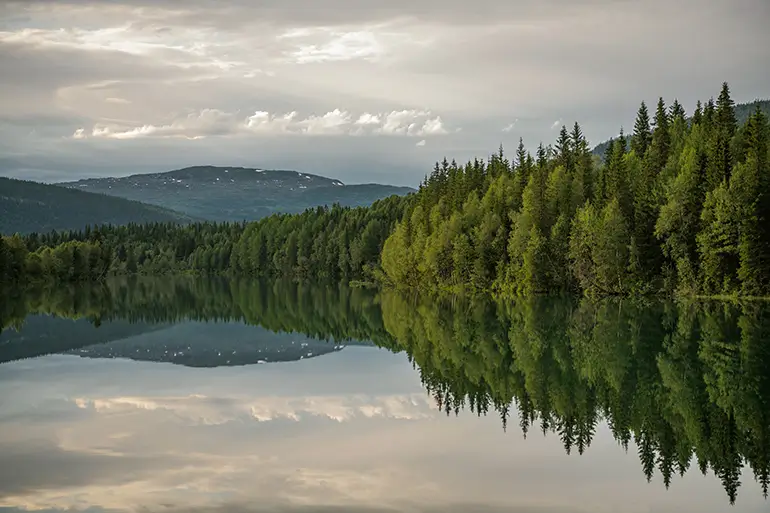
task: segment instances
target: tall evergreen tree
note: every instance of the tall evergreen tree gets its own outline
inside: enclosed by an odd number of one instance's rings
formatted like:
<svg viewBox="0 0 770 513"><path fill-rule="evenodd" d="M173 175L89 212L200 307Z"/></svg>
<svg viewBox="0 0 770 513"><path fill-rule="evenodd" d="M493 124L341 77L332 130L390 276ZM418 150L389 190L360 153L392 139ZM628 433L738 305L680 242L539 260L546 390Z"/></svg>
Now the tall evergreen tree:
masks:
<svg viewBox="0 0 770 513"><path fill-rule="evenodd" d="M640 158L643 158L651 142L652 135L651 133L649 113L645 102L642 102L639 108L634 126L634 130L631 142L631 150L635 152Z"/></svg>

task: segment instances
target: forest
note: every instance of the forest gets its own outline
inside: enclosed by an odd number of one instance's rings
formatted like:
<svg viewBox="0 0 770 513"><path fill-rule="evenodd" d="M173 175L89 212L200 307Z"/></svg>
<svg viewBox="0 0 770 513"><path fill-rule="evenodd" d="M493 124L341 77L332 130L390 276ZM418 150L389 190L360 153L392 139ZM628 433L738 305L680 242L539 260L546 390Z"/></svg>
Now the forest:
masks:
<svg viewBox="0 0 770 513"><path fill-rule="evenodd" d="M444 159L425 177L416 193L377 201L371 207L318 207L299 214L278 214L251 223L135 224L122 227L96 226L77 231L5 237L0 242L0 280L19 281L50 277L66 280L90 280L113 274L160 274L189 272L298 279L328 279L368 282L396 288L443 292L489 292L501 296L564 293L594 296L660 294L770 296L770 155L768 118L759 107L740 125L727 82L718 96L698 105L690 116L676 99L668 107L661 97L653 112L642 102L631 134L622 133L608 144L601 159L592 155L580 125L563 126L554 145L540 145L533 156L521 141L511 160L501 150L485 160L476 159L463 165Z"/></svg>
<svg viewBox="0 0 770 513"><path fill-rule="evenodd" d="M56 185L0 177L0 234L47 232L54 230L79 230L98 219L101 224L114 224L164 222L188 223L196 220L191 216L159 206L88 192L82 189L70 189Z"/></svg>

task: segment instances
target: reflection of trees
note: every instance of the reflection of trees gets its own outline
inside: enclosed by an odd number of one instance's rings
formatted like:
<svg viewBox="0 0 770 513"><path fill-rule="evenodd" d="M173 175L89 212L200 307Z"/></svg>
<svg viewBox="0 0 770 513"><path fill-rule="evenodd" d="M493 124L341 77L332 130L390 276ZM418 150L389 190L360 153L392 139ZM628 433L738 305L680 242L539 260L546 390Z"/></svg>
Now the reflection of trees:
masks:
<svg viewBox="0 0 770 513"><path fill-rule="evenodd" d="M496 409L506 427L511 404L517 407L524 436L535 424L544 432L556 432L567 450L582 453L589 447L599 418L605 419L618 442L627 449L633 439L648 481L657 470L668 488L675 474L682 474L695 462L704 474L710 470L721 479L731 503L735 502L743 465L748 464L767 496L770 450L770 306L758 303L734 304L712 302L679 304L663 303L647 305L621 300L575 302L571 299L533 298L501 303L433 303L428 307L391 294L382 298L384 325L421 370L422 382L447 414L467 408L480 415Z"/></svg>
<svg viewBox="0 0 770 513"><path fill-rule="evenodd" d="M87 318L97 327L104 322L119 320L151 324L175 322L185 320L208 321L238 321L263 327L276 332L298 332L314 338L342 341L370 340L387 345L390 337L384 329L380 307L375 296L370 292L337 284L326 286L299 285L291 282L230 281L223 279L144 278L131 277L107 281L101 284L67 285L49 288L30 288L9 296L0 309L0 328L21 329L27 314L46 314L74 319Z"/></svg>
<svg viewBox="0 0 770 513"><path fill-rule="evenodd" d="M219 280L132 278L95 285L8 292L0 310L0 325L19 328L28 313L47 313L69 318L87 318L95 325L117 319L148 323L174 322L185 319L215 321L238 320L279 332L297 332L316 338L342 340L371 340L393 351L404 351L419 371L425 387L447 415L467 408L478 415L499 414L505 429L512 409L518 410L519 426L525 436L533 429L559 436L567 452L584 453L590 446L598 421L605 420L618 443L627 449L633 440L646 478L659 471L666 485L693 465L720 478L731 502L735 502L743 466L749 466L767 495L770 462L770 304L704 302L643 304L614 298L598 302L565 298L529 298L506 302L455 300L424 301L390 292L379 294L335 284L328 286Z"/></svg>

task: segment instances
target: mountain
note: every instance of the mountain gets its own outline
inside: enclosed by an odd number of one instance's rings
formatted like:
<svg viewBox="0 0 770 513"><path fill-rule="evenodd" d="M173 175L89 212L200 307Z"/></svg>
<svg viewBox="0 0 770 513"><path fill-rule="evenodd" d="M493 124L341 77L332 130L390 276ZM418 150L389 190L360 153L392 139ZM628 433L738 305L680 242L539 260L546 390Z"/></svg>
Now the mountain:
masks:
<svg viewBox="0 0 770 513"><path fill-rule="evenodd" d="M186 321L179 324L136 322L120 319L106 321L95 327L91 320L84 318L74 320L48 315L34 315L26 318L20 331L9 329L0 332L0 363L54 354L76 355L87 358L128 359L139 361L162 362L191 367L213 367L296 361L339 351L348 345L370 346L372 343L351 341L343 343L313 339L301 334L273 332L261 327L235 322L208 322Z"/></svg>
<svg viewBox="0 0 770 513"><path fill-rule="evenodd" d="M296 213L315 206L339 203L344 206L364 206L391 195L404 195L414 191L414 188L375 184L347 185L338 180L301 172L285 170L264 170L256 168L201 166L196 166L163 173L139 174L126 177L93 178L57 184L64 187L106 194L166 207L194 216L216 221L236 221L257 219L277 212Z"/></svg>
<svg viewBox="0 0 770 513"><path fill-rule="evenodd" d="M11 329L0 330L0 363L13 361L66 352L71 352L84 347L103 344L115 340L133 337L154 331L167 329L171 324L152 324L144 322L133 322L123 319L114 320L102 323L97 328L88 318L72 319L52 315L38 314L25 317L22 329L18 331Z"/></svg>
<svg viewBox="0 0 770 513"><path fill-rule="evenodd" d="M82 229L88 224L108 224L120 225L132 222L191 222L191 217L168 209L100 194L69 189L58 186L0 177L0 233L8 234L13 233L47 232L54 230Z"/></svg>
<svg viewBox="0 0 770 513"><path fill-rule="evenodd" d="M735 106L735 114L739 126L745 123L751 115L755 112L758 106L769 118L770 116L770 100L756 100L752 102L737 104ZM592 154L603 157L609 143L609 141L603 141L593 148ZM626 133L627 145L630 145L631 135Z"/></svg>
<svg viewBox="0 0 770 513"><path fill-rule="evenodd" d="M191 367L217 367L293 361L319 356L341 350L344 346L334 342L311 339L303 335L273 332L263 328L235 322L213 323L188 321L159 331L144 333L101 344L78 348L63 353L90 358L121 358L139 361L162 362Z"/></svg>

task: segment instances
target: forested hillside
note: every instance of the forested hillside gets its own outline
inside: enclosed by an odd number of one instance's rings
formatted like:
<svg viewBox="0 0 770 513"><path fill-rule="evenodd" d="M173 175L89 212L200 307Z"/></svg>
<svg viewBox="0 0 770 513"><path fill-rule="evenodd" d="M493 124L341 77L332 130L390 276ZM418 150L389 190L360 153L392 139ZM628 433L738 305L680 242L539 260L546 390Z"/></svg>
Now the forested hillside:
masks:
<svg viewBox="0 0 770 513"><path fill-rule="evenodd" d="M393 196L368 207L318 207L297 215L281 214L250 223L195 223L187 225L172 223L133 224L124 226L102 226L75 231L0 238L0 282L49 277L66 281L91 280L114 274L143 274L152 275L187 272L245 274L249 275L358 280L371 279L385 239L402 215L407 198Z"/></svg>
<svg viewBox="0 0 770 513"><path fill-rule="evenodd" d="M397 286L452 290L461 287L505 293L531 293L574 291L599 295L665 291L686 293L763 295L770 291L770 173L768 169L768 117L759 109L740 127L727 83L717 99L697 108L688 123L684 109L676 101L668 108L661 97L652 116L644 103L640 107L629 146L622 137L610 144L603 165L595 165L578 124L570 132L564 126L554 147L540 146L534 159L521 146L512 164L501 153L485 163L437 166L386 243L380 260L389 282Z"/></svg>
<svg viewBox="0 0 770 513"><path fill-rule="evenodd" d="M192 217L168 209L127 200L39 183L0 177L0 233L10 234L16 232L25 233L80 229L89 224L107 224L122 225L131 222L139 223L158 222L192 222Z"/></svg>
<svg viewBox="0 0 770 513"><path fill-rule="evenodd" d="M501 150L490 158L461 165L443 159L414 194L382 200L369 207L319 207L296 215L280 214L247 224L199 224L184 228L157 225L6 239L0 248L0 273L17 280L24 275L49 275L77 279L113 273L220 272L249 275L377 281L390 287L452 292L463 290L508 295L565 292L592 295L621 295L655 293L757 295L770 295L770 161L768 117L759 108L741 125L726 83L717 100L700 105L689 117L676 100L668 107L661 97L652 114L642 102L629 141L622 135L608 146L602 163L594 159L579 124L562 128L555 145L540 145L533 157L521 142L512 160Z"/></svg>

